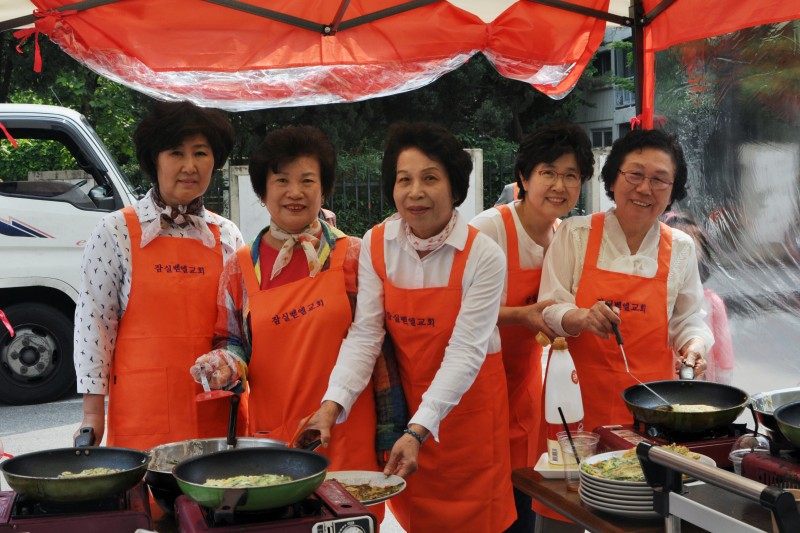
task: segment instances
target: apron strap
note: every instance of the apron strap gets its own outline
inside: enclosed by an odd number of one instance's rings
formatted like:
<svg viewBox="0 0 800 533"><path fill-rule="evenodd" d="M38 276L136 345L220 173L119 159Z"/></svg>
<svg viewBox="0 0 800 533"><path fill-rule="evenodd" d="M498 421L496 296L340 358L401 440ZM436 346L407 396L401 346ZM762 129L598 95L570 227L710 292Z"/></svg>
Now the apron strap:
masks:
<svg viewBox="0 0 800 533"><path fill-rule="evenodd" d="M237 251L237 255L240 265L243 279L247 293L252 295L259 293L260 287L255 272L255 267L251 255L251 249L250 245L246 244Z"/></svg>
<svg viewBox="0 0 800 533"><path fill-rule="evenodd" d="M506 234L507 260L509 269L520 269L519 243L516 228L511 210L512 208L508 203L500 206L495 207L500 213L502 217Z"/></svg>
<svg viewBox="0 0 800 533"><path fill-rule="evenodd" d="M448 285L449 288L461 289L464 271L471 248L472 244L480 231L472 226L468 226L468 236L463 250L460 251L456 250L454 257L449 280Z"/></svg>
<svg viewBox="0 0 800 533"><path fill-rule="evenodd" d="M385 224L381 223L373 227L371 237L371 252L373 268L382 281L386 282L386 269L384 245Z"/></svg>
<svg viewBox="0 0 800 533"><path fill-rule="evenodd" d="M131 206L126 206L122 211L127 225L132 248L138 249L141 248L141 226L136 215L135 209Z"/></svg>
<svg viewBox="0 0 800 533"><path fill-rule="evenodd" d="M603 212L593 213L591 220L591 225L588 243L583 265L593 268L597 268L597 262L599 255L602 239L604 227L605 213Z"/></svg>
<svg viewBox="0 0 800 533"><path fill-rule="evenodd" d="M672 246L672 228L660 221L660 241L658 259L658 268L655 278L666 280L669 274Z"/></svg>

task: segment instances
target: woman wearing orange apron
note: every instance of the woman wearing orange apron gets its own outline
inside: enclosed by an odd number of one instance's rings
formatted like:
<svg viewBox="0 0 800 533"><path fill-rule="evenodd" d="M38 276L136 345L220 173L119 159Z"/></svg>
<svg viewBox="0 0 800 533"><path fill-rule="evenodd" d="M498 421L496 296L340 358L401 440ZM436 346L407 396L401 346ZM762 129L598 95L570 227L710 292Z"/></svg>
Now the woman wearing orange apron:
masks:
<svg viewBox="0 0 800 533"><path fill-rule="evenodd" d="M397 124L391 129L381 172L386 193L399 212L366 234L359 267L359 290L368 297L359 297L356 318L342 346L323 403L297 441L303 443L318 436L326 443L336 443L330 431L336 421L348 421L357 398L366 384L385 332L389 333L397 352L401 380L412 415L404 435L395 443L384 473L407 477L407 489L388 501L392 512L406 532L446 531L499 532L505 530L515 519L510 473L507 394L496 322L505 268L502 253L495 243L467 224L454 209L466 196L472 162L459 143L446 129L430 124Z"/></svg>
<svg viewBox="0 0 800 533"><path fill-rule="evenodd" d="M198 358L195 370L231 366L227 360L236 359L247 363L247 380L250 392L249 427L252 435L288 441L307 417L318 408L341 344L352 321L356 296L360 239L349 237L319 218L322 201L333 190L336 162L335 151L326 136L316 128L306 126L284 128L270 132L250 160L250 178L255 192L266 206L270 216L270 225L259 233L252 246L242 248L226 266L219 298L219 312L214 350ZM333 445L316 450L330 457L330 471L353 470L377 471L382 467L383 451L388 451L401 433L407 419L405 410L395 414L399 429L393 438L376 439L377 419L373 382L369 381L366 394L354 405L349 420L335 429ZM397 393L401 394L399 378L389 379L385 363L376 375L385 390L390 383L396 383ZM380 505L369 508L382 521L384 507ZM385 408L382 415L392 414Z"/></svg>
<svg viewBox="0 0 800 533"><path fill-rule="evenodd" d="M515 167L520 200L484 211L469 223L497 242L506 253L508 266L504 298L501 302L498 324L502 341L503 362L508 386L511 459L512 469L534 466L542 452L538 443L542 392L542 348L534 338L540 330L552 339L555 334L543 323L542 310L553 301L537 302L544 255L552 239L559 220L575 207L579 197L581 184L593 174L593 159L591 143L582 128L573 124L555 124L542 127L526 136L520 146ZM508 532L533 532L535 521L531 498L515 488L514 493L518 518Z"/></svg>
<svg viewBox="0 0 800 533"><path fill-rule="evenodd" d="M154 186L136 206L112 213L101 220L85 248L81 294L75 321L75 362L79 393L84 393L84 416L81 426L92 428L98 445L106 432L103 395L109 394L107 445L146 449L161 444L188 439L226 436L230 404L224 399L197 403L194 397L203 390L186 373L198 355L211 348L217 289L224 259L243 244L240 232L230 221L204 210L202 196L209 185L213 169L223 165L233 144L233 129L225 114L184 103L158 103L138 127L134 137L139 162ZM245 400L239 422L242 433L246 427Z"/></svg>
<svg viewBox="0 0 800 533"><path fill-rule="evenodd" d="M686 196L687 169L682 150L674 137L659 130L637 130L616 141L601 173L607 194L617 205L604 213L567 219L559 229L545 259L540 296L554 299L558 303L545 310L544 317L549 326L560 335L578 336L567 341L580 379L584 406L584 427L591 430L600 425L631 423L632 417L621 398L622 390L636 383L627 373L620 350L614 339L612 324L618 325L625 343L625 350L631 372L643 381L675 378L676 368L673 352L699 375L705 370L705 353L713 343L713 336L704 321L703 296L693 242L688 235L659 223L658 218L672 203Z"/></svg>

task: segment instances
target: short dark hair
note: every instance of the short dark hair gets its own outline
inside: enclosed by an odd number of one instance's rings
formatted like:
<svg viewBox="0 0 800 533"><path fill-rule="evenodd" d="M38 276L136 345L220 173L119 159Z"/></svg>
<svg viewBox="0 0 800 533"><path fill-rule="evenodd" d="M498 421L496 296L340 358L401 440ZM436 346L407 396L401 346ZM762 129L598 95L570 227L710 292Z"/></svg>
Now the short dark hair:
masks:
<svg viewBox="0 0 800 533"><path fill-rule="evenodd" d="M526 135L521 142L516 159L514 173L518 189L518 198L523 199L526 193L522 183L529 178L534 168L541 163L551 163L566 154L573 154L577 161L581 177L581 184L592 177L594 170L594 157L592 150L591 142L583 129L575 123L561 122L545 125Z"/></svg>
<svg viewBox="0 0 800 533"><path fill-rule="evenodd" d="M610 153L601 171L601 175L606 193L609 199L615 200L611 189L618 176L620 168L626 156L633 151L651 148L660 150L668 154L671 158L675 167L675 174L670 201L665 210L669 210L673 202L681 200L686 197L688 191L687 182L688 171L683 151L675 135L670 134L662 130L633 130L614 142Z"/></svg>
<svg viewBox="0 0 800 533"><path fill-rule="evenodd" d="M153 183L157 183L157 161L159 153L181 144L183 140L194 135L202 134L209 143L214 157L214 169L219 169L224 165L234 145L234 129L227 115L220 110L200 107L188 101L170 102L159 101L152 105L146 117L140 122L135 131L133 137L137 159L142 169Z"/></svg>
<svg viewBox="0 0 800 533"><path fill-rule="evenodd" d="M256 149L251 156L249 166L249 173L252 186L255 193L261 199L265 198L267 177L270 172L277 173L281 167L303 156L315 158L319 162L320 168L320 177L323 198L330 198L334 187L337 161L335 149L327 136L318 128L313 126L287 126L267 133L263 141Z"/></svg>
<svg viewBox="0 0 800 533"><path fill-rule="evenodd" d="M448 175L453 195L455 199L454 206L458 206L465 200L469 186L469 177L473 167L472 159L458 139L444 127L435 123L419 122L414 123L398 122L390 125L381 167L382 181L385 196L391 206L395 208L393 193L396 180L398 158L401 152L410 148L417 148L430 158L443 165Z"/></svg>

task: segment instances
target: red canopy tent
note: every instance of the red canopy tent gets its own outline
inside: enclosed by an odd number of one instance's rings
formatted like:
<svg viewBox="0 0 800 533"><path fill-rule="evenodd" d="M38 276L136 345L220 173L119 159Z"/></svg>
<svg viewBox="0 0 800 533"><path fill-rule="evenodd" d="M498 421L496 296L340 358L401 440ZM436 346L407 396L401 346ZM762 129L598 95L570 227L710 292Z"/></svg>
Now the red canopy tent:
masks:
<svg viewBox="0 0 800 533"><path fill-rule="evenodd" d="M5 9L31 7L32 14L12 19L0 10L0 32L33 23L34 27L16 35L46 34L71 56L102 75L158 98L189 99L198 103L233 110L355 101L415 89L460 66L476 53L483 53L502 75L526 82L556 99L569 93L601 43L607 21L632 27L638 53L637 100L645 127L652 127L655 53L675 44L721 34L748 27L800 18L800 0L632 0L627 13L611 0L344 0L87 0L5 0Z"/></svg>

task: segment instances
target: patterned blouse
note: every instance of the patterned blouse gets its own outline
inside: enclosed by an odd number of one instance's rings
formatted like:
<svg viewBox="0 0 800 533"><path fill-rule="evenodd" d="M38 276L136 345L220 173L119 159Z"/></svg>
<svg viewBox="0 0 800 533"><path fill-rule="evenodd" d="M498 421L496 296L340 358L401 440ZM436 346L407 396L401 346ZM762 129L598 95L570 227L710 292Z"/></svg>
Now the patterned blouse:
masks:
<svg viewBox="0 0 800 533"><path fill-rule="evenodd" d="M245 365L249 363L252 347L252 335L250 328L248 295L244 285L242 266L237 255L227 260L221 278L217 304L218 308L213 343L213 349L224 349ZM378 358L373 373L377 419L376 450L390 450L397 439L402 435L408 421L408 412L391 341L386 341L383 346L383 354ZM262 251L260 244L268 226L258 234L251 245L252 263L245 267L261 269L257 274L263 288L265 283L274 286L292 282L308 275L308 269L302 252L296 251L290 264L272 281L267 281L273 265L267 257L264 265L260 260ZM343 267L347 294L354 312L357 292L358 264L361 242L358 238L350 237ZM321 247L329 245L332 251L337 244L337 239L345 235L323 221L322 226ZM330 266L330 255L321 270L325 272ZM301 265L305 269L293 268L293 264Z"/></svg>

